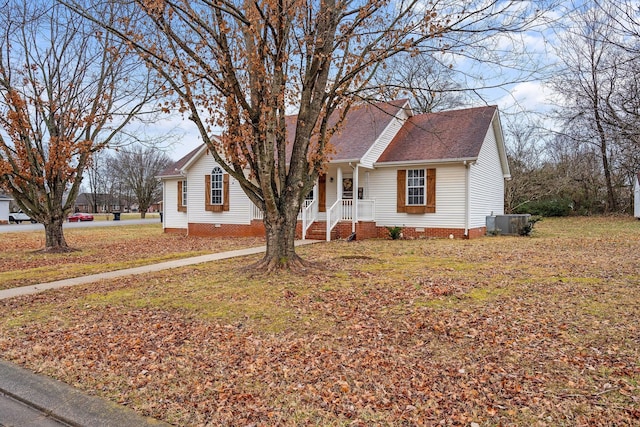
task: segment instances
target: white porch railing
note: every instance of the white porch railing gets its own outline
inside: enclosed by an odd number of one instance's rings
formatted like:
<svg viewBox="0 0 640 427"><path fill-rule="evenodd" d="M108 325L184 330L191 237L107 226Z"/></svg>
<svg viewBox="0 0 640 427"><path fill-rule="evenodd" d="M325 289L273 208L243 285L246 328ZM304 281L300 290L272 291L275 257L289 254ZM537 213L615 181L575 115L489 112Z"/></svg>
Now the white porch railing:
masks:
<svg viewBox="0 0 640 427"><path fill-rule="evenodd" d="M331 240L331 231L337 224L342 218L342 200L337 200L326 212L326 227L327 225L326 234L326 240L329 241Z"/></svg>
<svg viewBox="0 0 640 427"><path fill-rule="evenodd" d="M260 209L259 207L252 203L252 214L251 219L254 220L262 220L263 218L263 213Z"/></svg>
<svg viewBox="0 0 640 427"><path fill-rule="evenodd" d="M306 237L306 232L310 227L317 219L318 211L317 207L317 203L313 200L305 200L303 207L301 210L302 222L302 239L304 240Z"/></svg>
<svg viewBox="0 0 640 427"><path fill-rule="evenodd" d="M349 221L353 220L354 215L354 211L353 200L351 199L342 199L341 203L342 205L341 217L340 220L345 221Z"/></svg>
<svg viewBox="0 0 640 427"><path fill-rule="evenodd" d="M341 221L353 221L355 213L354 205L352 199L343 199L335 202L326 212L326 235L327 241L330 241L330 234L332 229ZM313 223L317 221L319 216L318 202L315 200L305 200L297 218L302 221L302 238L305 239L307 232ZM373 221L375 218L375 200L357 200L358 208L357 221ZM263 220L263 214L257 206L252 203L252 220Z"/></svg>
<svg viewBox="0 0 640 427"><path fill-rule="evenodd" d="M254 220L262 220L264 216L262 211L260 210L258 206L252 203L251 212L251 219ZM305 199L303 206L303 208L299 214L297 219L302 219L302 210L310 207L314 201L315 200L309 200ZM317 208L316 211L317 213ZM314 219L315 221L315 216Z"/></svg>
<svg viewBox="0 0 640 427"><path fill-rule="evenodd" d="M330 241L330 234L332 229L341 221L353 221L356 215L352 199L344 199L336 201L326 212L327 229L327 241ZM357 200L358 205L357 220L360 221L373 221L375 217L375 200Z"/></svg>

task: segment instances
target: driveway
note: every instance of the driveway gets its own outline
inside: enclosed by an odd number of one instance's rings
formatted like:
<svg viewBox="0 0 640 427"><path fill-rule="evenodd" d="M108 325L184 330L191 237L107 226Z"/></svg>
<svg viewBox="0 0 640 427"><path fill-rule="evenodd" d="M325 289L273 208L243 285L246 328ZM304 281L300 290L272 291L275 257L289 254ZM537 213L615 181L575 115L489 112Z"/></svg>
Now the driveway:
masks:
<svg viewBox="0 0 640 427"><path fill-rule="evenodd" d="M123 226L126 225L155 224L161 223L160 222L159 218L150 218L146 219L131 219L119 221L101 221L79 222L70 223L66 221L63 226L64 229L78 228L95 227ZM44 226L41 224L21 223L23 224L14 224L0 225L0 233L44 230Z"/></svg>

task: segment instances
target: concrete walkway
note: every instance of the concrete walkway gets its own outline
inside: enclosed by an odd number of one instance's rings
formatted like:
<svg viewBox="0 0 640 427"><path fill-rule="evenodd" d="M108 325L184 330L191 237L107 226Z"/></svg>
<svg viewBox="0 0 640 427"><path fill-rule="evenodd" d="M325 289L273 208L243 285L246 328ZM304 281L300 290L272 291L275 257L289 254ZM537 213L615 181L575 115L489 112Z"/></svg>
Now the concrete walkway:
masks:
<svg viewBox="0 0 640 427"><path fill-rule="evenodd" d="M169 269L226 259L262 253L266 250L266 246L260 246L251 248L230 251L210 254L187 258L168 261L160 263L101 273L60 280L46 283L8 289L0 290L0 300L25 295L34 294L48 290L91 283L106 279L111 279L126 276L144 274ZM300 240L295 242L295 246L299 246L321 242L317 240Z"/></svg>
<svg viewBox="0 0 640 427"><path fill-rule="evenodd" d="M130 409L101 398L90 396L68 385L45 376L36 374L10 363L0 360L0 427L18 427L99 426L103 427L140 426L169 426L164 423L153 419L140 416ZM111 279L126 276L142 274L203 263L261 253L267 250L265 246L224 252L176 260L132 268L90 275L47 283L8 289L0 291L0 299L4 299L41 292L48 290L90 283L105 279ZM296 246L317 243L317 240L296 241Z"/></svg>

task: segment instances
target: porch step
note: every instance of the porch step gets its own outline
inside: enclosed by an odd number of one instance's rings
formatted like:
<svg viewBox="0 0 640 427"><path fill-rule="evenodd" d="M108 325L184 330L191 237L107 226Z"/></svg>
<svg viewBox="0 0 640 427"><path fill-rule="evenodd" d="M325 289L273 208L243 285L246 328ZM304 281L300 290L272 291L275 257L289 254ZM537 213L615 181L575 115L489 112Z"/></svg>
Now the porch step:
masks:
<svg viewBox="0 0 640 427"><path fill-rule="evenodd" d="M307 231L306 238L312 240L326 240L326 222L314 222ZM338 235L335 227L331 232L331 240L337 239Z"/></svg>

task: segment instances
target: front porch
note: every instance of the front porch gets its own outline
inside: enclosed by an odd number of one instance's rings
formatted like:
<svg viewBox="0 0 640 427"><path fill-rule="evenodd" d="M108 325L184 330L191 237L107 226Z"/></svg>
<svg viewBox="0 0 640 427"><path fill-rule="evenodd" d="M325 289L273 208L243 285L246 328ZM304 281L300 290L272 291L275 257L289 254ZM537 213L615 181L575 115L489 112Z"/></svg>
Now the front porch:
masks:
<svg viewBox="0 0 640 427"><path fill-rule="evenodd" d="M362 224L374 224L375 210L375 200L357 200L357 203L349 199L338 200L324 212L320 211L320 203L315 199L306 199L298 217L300 228L300 235L302 239L320 239L329 241L333 239L347 237L351 234L357 232L359 228L366 227ZM252 220L263 220L263 214L257 206L252 205ZM344 236L346 229L349 233Z"/></svg>
<svg viewBox="0 0 640 427"><path fill-rule="evenodd" d="M318 181L305 201L297 219L301 222L300 235L302 239L308 238L312 239L321 238L330 241L334 236L343 234L345 229L350 230L349 235L357 232L358 224L373 223L375 219L375 201L368 198L369 192L368 184L369 178L369 171L359 164L345 163L341 164L331 164L326 174L319 177ZM259 220L263 219L262 212L253 204L251 220ZM340 227L341 233L335 232L336 227Z"/></svg>

